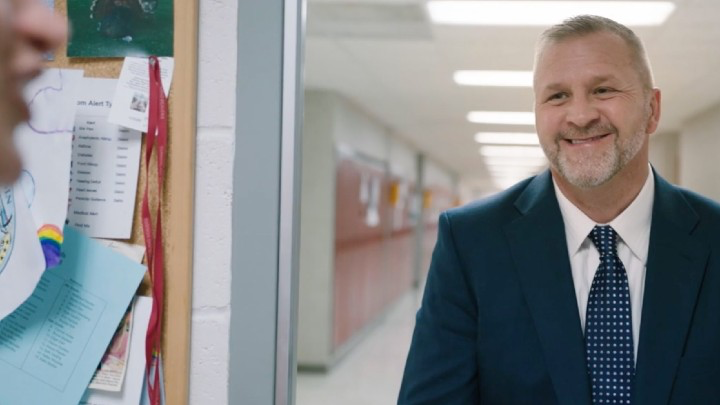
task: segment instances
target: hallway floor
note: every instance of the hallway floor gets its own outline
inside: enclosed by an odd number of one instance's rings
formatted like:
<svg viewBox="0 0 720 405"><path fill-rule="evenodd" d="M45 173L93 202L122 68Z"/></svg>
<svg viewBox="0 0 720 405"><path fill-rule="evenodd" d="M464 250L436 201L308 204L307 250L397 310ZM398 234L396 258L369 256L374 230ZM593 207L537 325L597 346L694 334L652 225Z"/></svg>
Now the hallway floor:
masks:
<svg viewBox="0 0 720 405"><path fill-rule="evenodd" d="M404 366L415 322L415 314L419 305L420 293L413 290L403 297L372 332L327 374L302 372L298 373L297 384L296 405L391 405L396 403Z"/></svg>

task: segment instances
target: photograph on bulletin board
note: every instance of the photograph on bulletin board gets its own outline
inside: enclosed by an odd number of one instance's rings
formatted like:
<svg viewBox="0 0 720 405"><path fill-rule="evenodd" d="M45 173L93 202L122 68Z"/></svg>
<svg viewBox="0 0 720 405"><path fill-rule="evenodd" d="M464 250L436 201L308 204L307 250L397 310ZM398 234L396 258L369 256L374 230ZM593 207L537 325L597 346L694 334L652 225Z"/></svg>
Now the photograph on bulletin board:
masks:
<svg viewBox="0 0 720 405"><path fill-rule="evenodd" d="M157 56L173 56L173 0L67 0L68 16L72 34L68 42L67 57L115 57L156 55Z"/></svg>

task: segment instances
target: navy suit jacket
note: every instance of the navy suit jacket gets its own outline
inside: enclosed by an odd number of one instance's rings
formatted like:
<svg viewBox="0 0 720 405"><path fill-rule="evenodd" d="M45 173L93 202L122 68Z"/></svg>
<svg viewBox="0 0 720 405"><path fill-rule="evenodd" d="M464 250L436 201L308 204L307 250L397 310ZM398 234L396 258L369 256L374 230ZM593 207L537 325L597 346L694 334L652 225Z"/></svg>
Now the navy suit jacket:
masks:
<svg viewBox="0 0 720 405"><path fill-rule="evenodd" d="M440 218L438 237L407 361L398 403L403 405L430 404L444 405L463 404L548 404L581 405L591 403L591 391L586 367L584 341L572 277L562 216L555 195L550 173L547 171L491 198L443 213ZM720 205L699 195L673 186L655 174L655 192L635 379L633 387L633 404L720 404Z"/></svg>

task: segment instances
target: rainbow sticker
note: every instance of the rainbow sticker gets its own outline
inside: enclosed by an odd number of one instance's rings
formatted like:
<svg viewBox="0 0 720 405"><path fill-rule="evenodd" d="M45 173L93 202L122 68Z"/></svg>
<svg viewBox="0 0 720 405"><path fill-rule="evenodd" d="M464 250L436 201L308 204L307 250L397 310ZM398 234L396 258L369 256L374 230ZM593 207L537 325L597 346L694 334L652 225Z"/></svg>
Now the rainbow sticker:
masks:
<svg viewBox="0 0 720 405"><path fill-rule="evenodd" d="M46 262L46 268L50 268L59 265L61 261L61 246L63 242L63 235L61 230L57 227L53 225L45 225L39 229L38 234Z"/></svg>

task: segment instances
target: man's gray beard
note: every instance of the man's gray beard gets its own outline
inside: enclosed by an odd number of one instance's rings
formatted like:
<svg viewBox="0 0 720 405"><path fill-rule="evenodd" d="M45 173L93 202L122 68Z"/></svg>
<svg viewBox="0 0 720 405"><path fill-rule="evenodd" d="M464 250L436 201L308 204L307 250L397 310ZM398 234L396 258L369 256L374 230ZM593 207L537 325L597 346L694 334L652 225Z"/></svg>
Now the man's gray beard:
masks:
<svg viewBox="0 0 720 405"><path fill-rule="evenodd" d="M577 131L591 134L608 133L616 136L611 150L604 152L601 156L593 155L588 159L582 159L571 161L566 154L560 152L560 142L565 142L561 139L574 138L574 136L563 133L557 135L555 142L555 149L551 151L545 150L549 160L564 179L574 186L580 188L593 188L604 184L611 179L635 157L642 147L644 139L640 131L621 145L617 129L609 125L598 128L597 126Z"/></svg>

